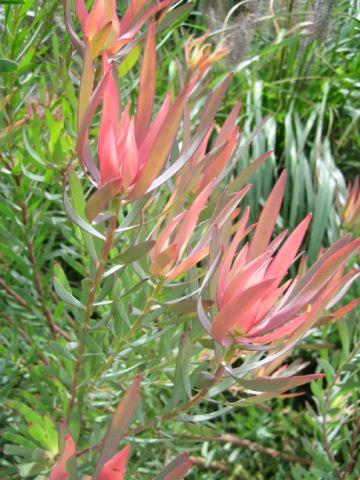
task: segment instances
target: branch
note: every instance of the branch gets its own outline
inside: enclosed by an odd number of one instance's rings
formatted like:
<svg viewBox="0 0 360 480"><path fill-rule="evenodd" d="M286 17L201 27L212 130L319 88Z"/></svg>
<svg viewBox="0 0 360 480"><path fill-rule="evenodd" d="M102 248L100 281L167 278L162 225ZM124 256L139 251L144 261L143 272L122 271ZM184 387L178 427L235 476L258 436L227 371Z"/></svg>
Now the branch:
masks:
<svg viewBox="0 0 360 480"><path fill-rule="evenodd" d="M249 441L251 440L241 439L231 435L221 435L217 437L195 436L188 434L184 438L197 440L202 441L209 441L225 443L231 443L242 447L247 448L253 449L261 453L274 458L278 458L285 461L292 463L299 463L303 465L309 466L313 463L311 459L302 457L295 455L284 453L269 447L265 447L255 442Z"/></svg>

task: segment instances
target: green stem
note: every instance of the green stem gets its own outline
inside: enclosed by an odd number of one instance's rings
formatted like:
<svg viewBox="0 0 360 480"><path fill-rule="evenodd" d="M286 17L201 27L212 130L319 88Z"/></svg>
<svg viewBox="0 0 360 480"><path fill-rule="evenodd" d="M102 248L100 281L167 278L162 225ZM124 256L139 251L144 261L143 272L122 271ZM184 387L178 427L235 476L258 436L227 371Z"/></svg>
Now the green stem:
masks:
<svg viewBox="0 0 360 480"><path fill-rule="evenodd" d="M161 280L155 287L153 292L151 296L147 299L143 312L136 320L124 337L114 346L114 351L108 358L98 371L90 385L88 391L92 390L100 378L104 371L109 369L114 359L119 353L123 347L127 344L132 337L140 328L144 319L150 312L154 302L162 290L163 283Z"/></svg>
<svg viewBox="0 0 360 480"><path fill-rule="evenodd" d="M109 222L108 228L103 248L100 259L97 265L89 294L85 308L84 319L80 331L85 332L90 322L93 311L93 306L95 299L97 290L101 282L102 277L108 258L113 243L113 239L117 224L119 209L118 209L115 215L112 216ZM75 366L73 380L71 390L71 396L67 412L67 422L69 422L70 415L75 403L78 385L78 379L80 372L84 354L84 344L81 343L79 347L77 358Z"/></svg>
<svg viewBox="0 0 360 480"><path fill-rule="evenodd" d="M204 399L209 391L224 374L224 366L219 366L216 371L213 379L211 383L207 386L203 388L187 402L180 407L176 408L165 414L161 416L151 420L140 426L135 428L128 431L127 436L133 436L153 426L157 422L161 422L173 419L181 413L183 413L189 410L199 403L200 401Z"/></svg>

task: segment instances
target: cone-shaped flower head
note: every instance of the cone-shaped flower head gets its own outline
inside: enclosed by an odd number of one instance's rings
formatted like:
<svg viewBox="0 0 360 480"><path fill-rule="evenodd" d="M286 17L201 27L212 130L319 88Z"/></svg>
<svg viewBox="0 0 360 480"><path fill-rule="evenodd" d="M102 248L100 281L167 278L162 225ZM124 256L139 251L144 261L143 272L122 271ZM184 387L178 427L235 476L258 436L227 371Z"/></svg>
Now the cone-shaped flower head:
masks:
<svg viewBox="0 0 360 480"><path fill-rule="evenodd" d="M158 225L155 229L152 236L156 243L150 254L151 263L150 272L153 276L161 276L169 279L173 279L181 275L187 271L208 255L209 251L209 247L205 246L191 253L182 261L182 257L188 244L192 234L197 224L198 218L208 199L211 189L214 184L215 180L214 178L194 201L189 209L182 212L166 224L162 231L158 235Z"/></svg>
<svg viewBox="0 0 360 480"><path fill-rule="evenodd" d="M346 203L341 213L343 220L343 224L346 228L350 229L354 227L355 225L360 223L360 197L359 180L359 176L356 176L354 183L349 182L348 185L347 192Z"/></svg>
<svg viewBox="0 0 360 480"><path fill-rule="evenodd" d="M246 244L236 253L240 242L243 238L249 212L246 210L238 229L224 256L217 280L217 298L218 312L211 326L212 335L220 343L227 345L234 342L267 343L286 337L303 324L312 325L327 308L334 303L357 276L355 270L343 276L345 262L360 249L360 239L349 243L349 237L344 238L324 253L312 267L299 279L285 281L287 272L297 255L310 221L311 215L307 216L296 228L279 249L287 231L282 233L271 242L271 238L283 197L286 176L284 172L273 189L263 209L250 244Z"/></svg>
<svg viewBox="0 0 360 480"><path fill-rule="evenodd" d="M184 43L185 58L188 69L188 75L191 76L194 72L199 71L200 75L204 74L211 64L215 62L228 54L231 48L227 47L217 47L212 53L212 45L209 43L205 43L208 36L208 31L205 35L194 39L194 35L190 35Z"/></svg>
<svg viewBox="0 0 360 480"><path fill-rule="evenodd" d="M122 113L118 92L113 74L108 72L110 68L104 55L103 69L106 76L103 99L102 116L98 141L98 153L101 178L101 186L116 179L119 192L134 198L141 196L156 177L161 169L168 155L177 132L184 104L189 90L186 86L171 106L170 101L170 94L167 95L155 119L151 122L155 91L156 78L155 25L151 22L143 58L136 115L131 117L129 104Z"/></svg>
<svg viewBox="0 0 360 480"><path fill-rule="evenodd" d="M164 10L171 4L172 0L165 0L157 2L153 0L132 0L121 20L118 18L116 10L116 0L96 0L88 13L84 0L75 0L75 4L77 13L82 30L87 41L91 43L97 54L104 51L111 55L116 54L124 45L132 40L144 24L151 16Z"/></svg>

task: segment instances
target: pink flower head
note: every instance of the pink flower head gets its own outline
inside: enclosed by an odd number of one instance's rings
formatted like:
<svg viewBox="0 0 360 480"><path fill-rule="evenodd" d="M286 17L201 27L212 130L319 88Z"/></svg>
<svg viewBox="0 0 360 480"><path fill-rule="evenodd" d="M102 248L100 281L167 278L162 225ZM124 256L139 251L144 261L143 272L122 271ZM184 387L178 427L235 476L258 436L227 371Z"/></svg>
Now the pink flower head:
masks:
<svg viewBox="0 0 360 480"><path fill-rule="evenodd" d="M205 43L208 36L208 31L205 35L194 39L194 35L190 35L184 43L185 58L190 77L194 72L199 71L200 75L204 74L211 64L215 62L228 54L231 48L227 47L218 47L211 53L212 47L210 43Z"/></svg>
<svg viewBox="0 0 360 480"><path fill-rule="evenodd" d="M224 256L217 280L217 297L218 313L212 322L211 333L218 342L224 345L228 345L234 342L245 343L268 343L286 337L303 325L312 325L319 318L323 311L329 308L344 294L345 290L358 275L354 270L343 276L345 262L360 249L360 239L348 243L350 237L346 237L327 250L309 270L300 279L290 280L285 279L289 268L295 259L309 224L311 215L307 216L296 228L281 247L279 247L287 232L282 233L271 242L271 237L280 208L284 190L286 176L284 171L268 199L261 214L251 242L246 244L236 253L239 244L243 237L249 213L247 209L240 223L239 228Z"/></svg>
<svg viewBox="0 0 360 480"><path fill-rule="evenodd" d="M356 176L354 183L349 182L348 185L347 192L346 203L342 211L343 223L345 227L350 229L360 222L360 197L359 180L359 176Z"/></svg>
<svg viewBox="0 0 360 480"><path fill-rule="evenodd" d="M209 247L205 246L196 250L191 253L183 260L181 260L197 223L199 215L206 203L211 190L214 184L215 180L214 178L201 193L197 197L189 209L184 211L171 220L163 229L159 235L157 235L157 227L153 235L156 244L150 253L151 264L150 273L154 276L162 276L168 279L173 279L181 275L187 271L208 255L209 251Z"/></svg>
<svg viewBox="0 0 360 480"><path fill-rule="evenodd" d="M116 12L116 0L96 0L88 13L86 7L84 0L75 0L75 6L81 27L87 42L90 42L98 53L105 51L111 55L115 54L127 43L133 40L135 36L143 25L151 16L164 10L170 5L173 0L165 0L157 2L153 0L132 0L122 19L119 19Z"/></svg>
<svg viewBox="0 0 360 480"><path fill-rule="evenodd" d="M170 94L167 95L155 119L151 122L155 91L156 78L155 25L151 22L147 42L145 48L141 75L136 116L131 117L129 104L122 113L113 75L108 73L104 90L102 116L98 141L98 153L101 178L101 186L116 179L119 186L119 192L134 198L141 196L156 177L161 169L168 155L179 125L185 100L188 94L189 87L185 87L173 104L170 104ZM108 70L107 60L104 56L103 67L105 75Z"/></svg>

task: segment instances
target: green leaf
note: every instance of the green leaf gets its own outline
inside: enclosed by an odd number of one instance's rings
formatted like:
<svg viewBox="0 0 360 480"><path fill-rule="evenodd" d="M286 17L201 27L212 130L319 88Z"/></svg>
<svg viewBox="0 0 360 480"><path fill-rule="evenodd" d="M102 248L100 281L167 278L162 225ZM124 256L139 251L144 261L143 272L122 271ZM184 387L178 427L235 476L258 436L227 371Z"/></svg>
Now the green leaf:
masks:
<svg viewBox="0 0 360 480"><path fill-rule="evenodd" d="M48 467L48 461L44 461L42 462L38 462L26 463L17 465L19 472L21 477L32 477L36 475L41 473L42 471Z"/></svg>
<svg viewBox="0 0 360 480"><path fill-rule="evenodd" d="M26 428L28 432L40 445L46 449L48 449L49 445L49 442L46 434L43 427L37 424L38 425L31 425Z"/></svg>
<svg viewBox="0 0 360 480"><path fill-rule="evenodd" d="M179 480L183 478L191 467L192 463L188 458L188 456L185 452L179 455L167 465L164 468L153 480Z"/></svg>
<svg viewBox="0 0 360 480"><path fill-rule="evenodd" d="M75 211L70 204L69 200L65 191L64 192L64 206L65 210L71 221L73 221L80 228L88 233L92 234L91 235L101 239L101 240L105 240L105 237L94 228L82 219Z"/></svg>
<svg viewBox="0 0 360 480"><path fill-rule="evenodd" d="M182 384L187 395L190 400L191 397L191 387L189 375L190 361L191 356L192 352L192 345L191 341L188 336L184 335L182 339L180 351L179 355L180 361L180 366L181 378Z"/></svg>
<svg viewBox="0 0 360 480"><path fill-rule="evenodd" d="M2 434L2 438L10 441L17 444L30 449L33 450L36 448L36 444L31 440L20 435L16 434L12 432L8 432L4 431Z"/></svg>
<svg viewBox="0 0 360 480"><path fill-rule="evenodd" d="M72 291L64 271L61 266L58 262L55 262L53 267L54 275L58 280L63 287L68 293L72 294Z"/></svg>
<svg viewBox="0 0 360 480"><path fill-rule="evenodd" d="M149 252L153 248L156 243L155 241L150 240L148 241L144 241L138 244L129 247L123 252L111 260L113 262L120 262L125 264L129 264L133 262L138 260Z"/></svg>
<svg viewBox="0 0 360 480"><path fill-rule="evenodd" d="M208 414L203 414L193 415L181 414L175 418L179 420L186 422L196 422L194 423L211 420L225 414L230 411L235 407L231 406L227 406L216 411Z"/></svg>
<svg viewBox="0 0 360 480"><path fill-rule="evenodd" d="M161 304L167 312L185 315L196 313L197 309L197 300L193 299L186 299L188 300L183 300L176 302L167 303ZM214 300L206 299L201 302L203 302L204 310L209 312L210 307L214 304Z"/></svg>
<svg viewBox="0 0 360 480"><path fill-rule="evenodd" d="M156 34L170 27L174 28L175 22L181 22L184 18L191 10L194 4L193 2L189 2L177 8L173 9L166 13L156 27Z"/></svg>
<svg viewBox="0 0 360 480"><path fill-rule="evenodd" d="M84 310L85 307L72 295L67 291L56 277L54 277L53 280L54 287L57 294L60 298L60 299L69 304L72 305L77 308Z"/></svg>
<svg viewBox="0 0 360 480"><path fill-rule="evenodd" d="M117 178L112 180L99 188L97 190L90 198L86 203L85 212L87 217L90 222L100 213L121 190L122 180L121 178Z"/></svg>
<svg viewBox="0 0 360 480"><path fill-rule="evenodd" d="M48 347L49 345L50 350L57 356L59 356L67 359L73 362L76 362L76 360L74 356L69 352L62 347L62 346L55 342L49 342Z"/></svg>
<svg viewBox="0 0 360 480"><path fill-rule="evenodd" d="M76 213L84 219L86 219L85 212L85 200L83 191L82 186L73 166L69 166L68 171L68 177L70 189L72 204Z"/></svg>
<svg viewBox="0 0 360 480"><path fill-rule="evenodd" d="M15 445L10 444L6 444L3 446L3 450L6 455L17 455L25 457L29 457L35 449L31 448Z"/></svg>
<svg viewBox="0 0 360 480"><path fill-rule="evenodd" d="M134 47L130 52L120 64L118 68L118 72L120 78L127 74L135 64L137 61L139 57L142 50L142 43L137 43Z"/></svg>
<svg viewBox="0 0 360 480"><path fill-rule="evenodd" d="M221 433L220 433L214 429L206 426L193 423L186 423L184 426L186 430L187 430L194 435L206 437L221 437Z"/></svg>
<svg viewBox="0 0 360 480"><path fill-rule="evenodd" d="M104 358L105 358L104 352L101 349L96 341L89 335L85 333L78 333L78 337L83 344L87 346L90 351L90 354L93 354L98 355Z"/></svg>
<svg viewBox="0 0 360 480"><path fill-rule="evenodd" d="M26 421L26 422L34 424L42 425L42 417L33 410L30 407L23 403L16 400L9 400L8 405L11 408L17 411L23 415Z"/></svg>
<svg viewBox="0 0 360 480"><path fill-rule="evenodd" d="M12 73L16 71L18 67L18 65L13 61L2 59L0 59L0 73Z"/></svg>
<svg viewBox="0 0 360 480"><path fill-rule="evenodd" d="M85 213L85 199L81 183L74 169L71 165L68 170L68 176L71 196L72 204L76 213L83 219L87 226L87 219ZM98 262L98 257L95 246L94 241L90 232L86 231L80 227L82 236L87 248L94 263L97 264ZM91 226L88 227L92 228Z"/></svg>
<svg viewBox="0 0 360 480"><path fill-rule="evenodd" d="M179 403L184 400L185 400L186 396L191 399L191 387L189 375L189 366L191 354L191 342L189 338L184 334L183 334L176 362L176 364L173 385L173 390L172 399L169 404L169 408L174 407Z"/></svg>

